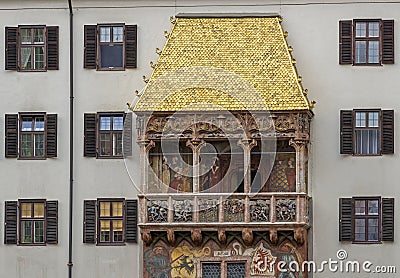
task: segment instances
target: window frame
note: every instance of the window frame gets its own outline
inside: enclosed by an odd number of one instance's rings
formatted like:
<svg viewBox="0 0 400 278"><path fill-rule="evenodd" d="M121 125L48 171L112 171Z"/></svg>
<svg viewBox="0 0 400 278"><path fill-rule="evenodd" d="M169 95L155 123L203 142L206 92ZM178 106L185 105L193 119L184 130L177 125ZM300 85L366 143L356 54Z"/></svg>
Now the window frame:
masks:
<svg viewBox="0 0 400 278"><path fill-rule="evenodd" d="M356 156L382 156L382 109L353 109L353 155ZM378 152L375 154L373 154L357 153L357 138L356 131L359 130L378 130ZM378 114L378 127L370 127L368 126L369 118L369 113L371 112L377 112ZM357 127L356 120L356 114L361 112L362 113L366 113L366 117L365 119L366 123L366 127Z"/></svg>
<svg viewBox="0 0 400 278"><path fill-rule="evenodd" d="M47 157L47 147L46 149L47 141L47 116L46 112L35 112L29 113L21 112L23 113L18 113L18 121L19 119L18 128L19 128L18 133L19 133L18 138L18 159L21 160L45 160ZM34 119L38 117L43 117L44 121L44 130L42 131L37 131L33 130L29 131L22 131L23 120L23 117L32 117L32 123L34 128ZM32 145L33 155L31 156L22 156L22 135L24 135L25 134L30 134L33 136L32 139ZM33 138L35 134L43 134L43 146L44 152L43 156L35 156L34 153L35 146L34 145L35 142Z"/></svg>
<svg viewBox="0 0 400 278"><path fill-rule="evenodd" d="M31 246L45 246L47 242L46 232L47 228L47 212L46 199L19 199L18 202L18 228L19 232L17 236L18 244L16 245ZM40 219L35 221L43 221L43 242L35 243L34 240L34 225L32 225L31 230L32 239L31 242L27 243L22 241L22 222L25 221L30 221L34 223L35 219ZM32 217L34 210L34 204L37 203L43 203L44 207L44 211L43 212L44 214L43 218L38 218ZM30 218L23 218L22 215L22 204L25 204L23 203L27 203L31 204L31 212L32 214ZM27 220L22 220L22 219L26 219Z"/></svg>
<svg viewBox="0 0 400 278"><path fill-rule="evenodd" d="M18 71L23 72L46 72L47 70L47 54L48 34L46 26L47 25L18 25L17 34L17 67ZM33 41L34 36L32 32L31 35L31 43L29 44L22 44L21 34L21 30L24 29L31 29L31 33L33 29L41 29L42 27L44 34L44 39L43 44L36 44L36 46L39 45L43 45L44 50L43 55L43 61L44 65L42 69L34 69L36 68L28 69L23 69L22 66L22 48L28 48L28 47L32 49L35 47L35 43ZM34 55L33 54L33 58L34 60Z"/></svg>
<svg viewBox="0 0 400 278"><path fill-rule="evenodd" d="M125 23L100 23L102 24L97 24L96 28L97 54L97 70L100 71L125 71L125 63L126 59L125 55L126 41L126 30ZM120 67L104 67L102 66L101 55L101 46L105 45L109 45L112 44L122 45L122 66ZM114 42L112 41L113 37L113 27L122 27L123 29L123 38L122 42ZM100 38L101 34L100 33L100 29L103 27L110 27L110 42L101 42Z"/></svg>
<svg viewBox="0 0 400 278"><path fill-rule="evenodd" d="M123 149L123 136L125 120L125 113L123 112L98 112L96 115L97 119L96 128L97 133L96 137L97 157L97 158L104 159L119 159L124 158ZM111 155L101 155L101 134L110 134L111 151ZM121 155L114 155L114 147L113 135L115 134L121 134ZM101 123L101 118L104 117L110 117L112 118L110 122L110 130L102 130L100 129ZM114 130L113 127L113 121L114 117L123 117L122 130Z"/></svg>
<svg viewBox="0 0 400 278"><path fill-rule="evenodd" d="M200 260L196 261L199 265L197 270L200 275L200 277L203 277L203 264L219 264L221 268L221 277L219 278L226 278L228 273L227 270L228 264L233 263L231 264L240 263L244 264L245 268L245 272L246 278L250 273L250 262L251 261L240 258L236 259L231 259L229 260L225 258L225 259L221 257L221 259L217 258L208 259Z"/></svg>
<svg viewBox="0 0 400 278"><path fill-rule="evenodd" d="M382 19L353 19L352 33L353 55L353 63L351 63L355 66L382 66L382 35L383 37L382 30ZM379 43L379 59L378 63L372 63L368 62L369 46L369 42L372 41L378 41ZM364 63L357 63L356 60L356 42L358 41L365 41L366 43L366 62ZM379 24L379 36L377 37L369 37L369 23L372 23L370 22L375 22ZM357 23L366 23L366 36L364 37L356 37L356 27Z"/></svg>
<svg viewBox="0 0 400 278"><path fill-rule="evenodd" d="M353 197L352 200L353 213L352 214L352 230L353 228L352 237L352 243L357 244L378 244L382 243L382 197ZM378 240L368 240L368 219L378 219ZM355 237L356 231L355 233L356 224L355 226L356 219L365 219L365 240L356 240ZM371 215L367 214L368 210L368 201L378 201L378 215ZM355 205L356 201L365 201L365 208L366 214L362 215L357 215L355 211Z"/></svg>
<svg viewBox="0 0 400 278"><path fill-rule="evenodd" d="M96 204L97 207L96 218L97 233L96 238L96 245L102 245L106 246L115 245L125 245L126 243L126 215L125 208L126 204L124 198L98 198ZM101 220L110 220L110 241L101 241ZM122 241L114 241L113 238L114 234L113 233L113 226L112 224L114 220L122 220ZM122 216L113 216L112 213L113 209L112 204L114 202L122 202ZM110 216L100 216L101 212L100 205L103 202L110 202Z"/></svg>

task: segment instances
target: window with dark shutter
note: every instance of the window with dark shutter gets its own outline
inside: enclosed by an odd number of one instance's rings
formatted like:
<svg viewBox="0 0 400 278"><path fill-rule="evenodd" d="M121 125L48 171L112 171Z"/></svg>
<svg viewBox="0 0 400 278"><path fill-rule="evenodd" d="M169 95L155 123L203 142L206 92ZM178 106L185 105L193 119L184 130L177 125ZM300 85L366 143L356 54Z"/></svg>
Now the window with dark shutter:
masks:
<svg viewBox="0 0 400 278"><path fill-rule="evenodd" d="M382 63L385 64L394 64L394 20L383 20L382 23Z"/></svg>
<svg viewBox="0 0 400 278"><path fill-rule="evenodd" d="M46 143L46 147L47 157L51 158L56 157L57 157L57 114L47 114L47 124Z"/></svg>
<svg viewBox="0 0 400 278"><path fill-rule="evenodd" d="M46 204L46 242L50 244L57 244L58 242L58 201L54 200L56 201L47 201Z"/></svg>
<svg viewBox="0 0 400 278"><path fill-rule="evenodd" d="M394 198L383 198L382 201L382 240L385 241L394 241Z"/></svg>
<svg viewBox="0 0 400 278"><path fill-rule="evenodd" d="M17 41L18 35L17 37L18 28L16 27L6 27L5 30L5 69L8 70L17 70L17 59L18 61L17 54Z"/></svg>
<svg viewBox="0 0 400 278"><path fill-rule="evenodd" d="M17 218L18 208L17 201L6 201L5 204L5 218L4 239L4 243L7 244L17 244Z"/></svg>
<svg viewBox="0 0 400 278"><path fill-rule="evenodd" d="M352 198L341 198L339 201L339 213L340 217L339 222L339 241L352 241L353 239L353 225L352 227L353 211Z"/></svg>
<svg viewBox="0 0 400 278"><path fill-rule="evenodd" d="M85 25L84 28L84 68L92 69L96 69L97 63L97 38L96 34L97 26L95 25Z"/></svg>
<svg viewBox="0 0 400 278"><path fill-rule="evenodd" d="M136 68L137 66L137 25L128 25L124 28L126 28L126 39L125 52L126 68Z"/></svg>
<svg viewBox="0 0 400 278"><path fill-rule="evenodd" d="M97 201L95 200L84 200L84 212L83 233L83 243L96 243L96 205Z"/></svg>
<svg viewBox="0 0 400 278"><path fill-rule="evenodd" d="M16 114L6 114L5 117L5 157L12 158L16 158L18 154L18 115Z"/></svg>
<svg viewBox="0 0 400 278"><path fill-rule="evenodd" d="M124 120L123 139L123 151L124 157L131 156L132 156L132 113L126 113L125 116Z"/></svg>
<svg viewBox="0 0 400 278"><path fill-rule="evenodd" d="M59 27L57 26L48 26L47 29L47 69L50 70L58 70L59 68Z"/></svg>
<svg viewBox="0 0 400 278"><path fill-rule="evenodd" d="M126 242L132 243L136 243L137 241L137 200L126 200L126 234L125 236Z"/></svg>
<svg viewBox="0 0 400 278"><path fill-rule="evenodd" d="M350 20L342 20L344 21L339 21L339 64L352 64L353 53L352 48L352 21Z"/></svg>
<svg viewBox="0 0 400 278"><path fill-rule="evenodd" d="M96 114L91 114L93 113L87 114L89 113L85 114L84 115L84 156L87 157L96 157L97 153L96 146Z"/></svg>
<svg viewBox="0 0 400 278"><path fill-rule="evenodd" d="M393 154L394 152L394 110L383 110L382 113L382 154Z"/></svg>
<svg viewBox="0 0 400 278"><path fill-rule="evenodd" d="M353 111L351 110L341 110L340 113L340 153L343 154L353 154L354 150L353 145Z"/></svg>

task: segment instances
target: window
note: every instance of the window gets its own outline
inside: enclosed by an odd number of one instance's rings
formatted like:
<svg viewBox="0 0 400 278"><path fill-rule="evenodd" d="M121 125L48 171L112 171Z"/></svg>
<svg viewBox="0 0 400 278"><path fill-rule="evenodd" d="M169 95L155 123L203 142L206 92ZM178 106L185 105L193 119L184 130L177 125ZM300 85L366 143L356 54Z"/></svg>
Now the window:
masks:
<svg viewBox="0 0 400 278"><path fill-rule="evenodd" d="M378 109L370 110L358 110L342 110L340 114L340 143L341 154L369 155L394 154L394 110L382 110Z"/></svg>
<svg viewBox="0 0 400 278"><path fill-rule="evenodd" d="M356 20L344 20L339 22L339 64L366 65L394 64L394 20L382 20L378 19Z"/></svg>
<svg viewBox="0 0 400 278"><path fill-rule="evenodd" d="M57 114L35 113L20 113L18 114L7 114L6 117L5 129L6 139L6 157L17 157L21 159L43 159L57 156Z"/></svg>
<svg viewBox="0 0 400 278"><path fill-rule="evenodd" d="M5 243L8 244L31 245L43 245L47 243L52 244L56 244L58 241L58 201L47 201L42 199L32 200L27 200L23 199L18 201L5 201Z"/></svg>
<svg viewBox="0 0 400 278"><path fill-rule="evenodd" d="M58 45L59 35L58 26L53 26L36 25L32 26L6 27L6 60L5 67L7 70L30 71L35 71L58 70L59 59L58 58Z"/></svg>
<svg viewBox="0 0 400 278"><path fill-rule="evenodd" d="M84 56L84 67L89 69L106 70L123 70L126 68L136 68L137 36L137 25L113 24L99 24L97 25L85 25L84 30L85 45Z"/></svg>
<svg viewBox="0 0 400 278"><path fill-rule="evenodd" d="M86 200L84 202L84 228L83 243L96 243L100 245L120 245L126 242L133 243L137 242L137 200L127 200L115 198L110 199Z"/></svg>
<svg viewBox="0 0 400 278"><path fill-rule="evenodd" d="M244 262L227 262L223 261L225 262L203 262L201 265L201 277L206 278L219 278L223 277L230 278L240 278L247 277L246 274L246 263Z"/></svg>
<svg viewBox="0 0 400 278"><path fill-rule="evenodd" d="M354 197L352 198L344 198L340 199L339 210L340 208L339 233L339 239L342 241L351 241L355 243L375 243L383 241L394 241L394 198L366 197Z"/></svg>
<svg viewBox="0 0 400 278"><path fill-rule="evenodd" d="M84 139L85 143L84 150L84 156L102 158L121 158L132 155L132 135L131 137L132 129L132 114L128 113L126 114L122 112L118 113L110 113L103 112L95 114L84 114Z"/></svg>

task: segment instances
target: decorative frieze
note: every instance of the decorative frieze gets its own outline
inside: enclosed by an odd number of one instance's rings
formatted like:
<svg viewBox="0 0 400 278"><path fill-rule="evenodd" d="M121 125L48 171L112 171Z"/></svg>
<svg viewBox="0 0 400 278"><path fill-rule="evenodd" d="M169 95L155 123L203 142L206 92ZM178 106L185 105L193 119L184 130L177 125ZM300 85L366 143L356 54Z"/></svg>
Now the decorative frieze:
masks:
<svg viewBox="0 0 400 278"><path fill-rule="evenodd" d="M193 201L191 200L173 200L173 212L174 212L173 216L174 222L192 222L193 220Z"/></svg>
<svg viewBox="0 0 400 278"><path fill-rule="evenodd" d="M260 200L251 200L250 203L250 218L251 222L269 222L270 200L258 199Z"/></svg>
<svg viewBox="0 0 400 278"><path fill-rule="evenodd" d="M276 204L276 220L279 222L292 222L296 221L296 200L294 199L277 199Z"/></svg>
<svg viewBox="0 0 400 278"><path fill-rule="evenodd" d="M225 222L244 222L244 220L245 204L244 199L228 199L224 201L224 218Z"/></svg>
<svg viewBox="0 0 400 278"><path fill-rule="evenodd" d="M148 201L147 202L147 221L151 223L158 223L167 222L168 220L168 201L160 200L150 200Z"/></svg>

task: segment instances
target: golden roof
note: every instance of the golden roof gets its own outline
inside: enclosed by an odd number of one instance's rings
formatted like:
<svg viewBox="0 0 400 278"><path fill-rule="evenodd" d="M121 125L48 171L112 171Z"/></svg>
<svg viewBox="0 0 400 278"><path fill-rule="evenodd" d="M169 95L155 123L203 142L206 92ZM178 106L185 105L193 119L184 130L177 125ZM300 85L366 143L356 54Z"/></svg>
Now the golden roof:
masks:
<svg viewBox="0 0 400 278"><path fill-rule="evenodd" d="M221 16L187 16L177 17L149 80L133 110L138 111L204 111L227 110L233 111L242 110L310 110L310 105L303 91L297 72L280 23L282 19L278 16Z"/></svg>

